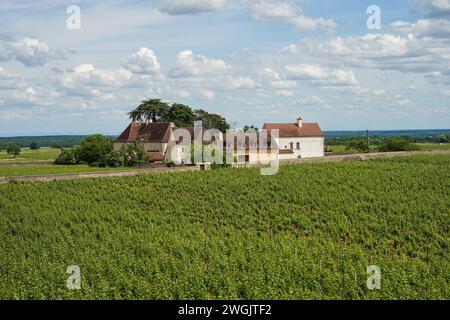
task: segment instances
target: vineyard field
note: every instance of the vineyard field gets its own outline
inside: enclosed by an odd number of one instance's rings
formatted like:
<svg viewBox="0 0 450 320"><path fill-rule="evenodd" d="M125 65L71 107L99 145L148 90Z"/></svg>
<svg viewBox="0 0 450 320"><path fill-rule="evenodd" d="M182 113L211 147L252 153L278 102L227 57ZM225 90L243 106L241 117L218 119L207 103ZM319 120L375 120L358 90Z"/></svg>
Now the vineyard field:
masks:
<svg viewBox="0 0 450 320"><path fill-rule="evenodd" d="M258 169L221 169L204 172L190 172L35 183L10 183L0 186L0 299L450 299L450 154L343 162L281 166L277 176L261 176ZM66 289L67 269L71 265L79 266L81 273L81 290ZM379 266L382 276L380 290L369 290L366 284L369 265Z"/></svg>

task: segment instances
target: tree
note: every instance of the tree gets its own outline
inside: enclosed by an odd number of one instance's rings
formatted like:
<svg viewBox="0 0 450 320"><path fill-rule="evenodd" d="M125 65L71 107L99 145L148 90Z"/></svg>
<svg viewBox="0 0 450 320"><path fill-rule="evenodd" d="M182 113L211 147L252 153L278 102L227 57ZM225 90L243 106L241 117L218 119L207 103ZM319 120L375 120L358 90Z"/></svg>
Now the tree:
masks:
<svg viewBox="0 0 450 320"><path fill-rule="evenodd" d="M194 126L194 122L196 118L196 117L194 113L190 107L182 104L175 103L173 104L172 104L167 113L166 120L170 122L174 122L177 127L190 127Z"/></svg>
<svg viewBox="0 0 450 320"><path fill-rule="evenodd" d="M144 120L151 120L154 122L160 121L166 117L169 107L167 103L163 102L159 99L151 99L142 101L140 105L129 113L130 119L135 120L143 121Z"/></svg>
<svg viewBox="0 0 450 320"><path fill-rule="evenodd" d="M202 109L193 110L196 117L196 120L201 121L204 128L209 129L217 129L223 132L227 132L225 131L230 128L230 126L227 122L225 118L218 114L211 114L207 112Z"/></svg>
<svg viewBox="0 0 450 320"><path fill-rule="evenodd" d="M9 143L6 150L8 155L10 155L15 158L16 157L20 154L21 150L19 145L15 143Z"/></svg>
<svg viewBox="0 0 450 320"><path fill-rule="evenodd" d="M105 156L112 151L113 147L113 143L112 139L111 139L99 134L89 136L82 140L80 146L77 147L75 151L79 161L85 162L89 164L105 161Z"/></svg>
<svg viewBox="0 0 450 320"><path fill-rule="evenodd" d="M40 147L38 143L36 142L32 142L30 145L30 150L39 150Z"/></svg>
<svg viewBox="0 0 450 320"><path fill-rule="evenodd" d="M369 151L369 147L367 144L367 142L362 139L351 139L353 140L349 141L346 147L346 150L355 150L359 152L365 152Z"/></svg>
<svg viewBox="0 0 450 320"><path fill-rule="evenodd" d="M391 137L383 140L383 141L379 147L379 150L383 152L396 151L407 151L420 150L419 146L416 145L406 138L402 137Z"/></svg>
<svg viewBox="0 0 450 320"><path fill-rule="evenodd" d="M245 127L244 125L243 131L246 132L253 132L257 133L259 132L259 128L255 127L257 126L252 125L250 126L246 125Z"/></svg>
<svg viewBox="0 0 450 320"><path fill-rule="evenodd" d="M55 164L64 165L73 165L78 164L79 161L77 156L78 156L76 151L72 149L63 149L60 154L55 161Z"/></svg>
<svg viewBox="0 0 450 320"><path fill-rule="evenodd" d="M448 143L449 141L449 137L447 135L443 134L440 134L436 136L436 142L439 143Z"/></svg>

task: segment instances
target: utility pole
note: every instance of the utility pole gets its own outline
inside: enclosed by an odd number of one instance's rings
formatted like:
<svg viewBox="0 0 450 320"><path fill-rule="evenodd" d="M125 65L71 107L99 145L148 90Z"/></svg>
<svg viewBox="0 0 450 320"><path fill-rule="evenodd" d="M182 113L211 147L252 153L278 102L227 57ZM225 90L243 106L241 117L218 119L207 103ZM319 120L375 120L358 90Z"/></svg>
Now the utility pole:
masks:
<svg viewBox="0 0 450 320"><path fill-rule="evenodd" d="M371 149L370 148L369 137L369 130L366 131L366 136L367 150Z"/></svg>

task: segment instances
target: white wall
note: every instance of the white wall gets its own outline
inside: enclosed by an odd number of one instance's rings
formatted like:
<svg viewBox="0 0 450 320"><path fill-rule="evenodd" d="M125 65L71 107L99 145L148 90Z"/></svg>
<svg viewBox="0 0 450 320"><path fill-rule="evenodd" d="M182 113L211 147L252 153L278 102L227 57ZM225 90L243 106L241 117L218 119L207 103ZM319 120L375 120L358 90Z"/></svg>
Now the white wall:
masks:
<svg viewBox="0 0 450 320"><path fill-rule="evenodd" d="M279 156L279 159L291 159L301 157L301 158L320 157L324 156L324 137L296 137L294 138L280 138L276 140L280 149L290 149L290 143L293 143L293 154L284 154ZM300 150L297 149L297 143L300 143Z"/></svg>

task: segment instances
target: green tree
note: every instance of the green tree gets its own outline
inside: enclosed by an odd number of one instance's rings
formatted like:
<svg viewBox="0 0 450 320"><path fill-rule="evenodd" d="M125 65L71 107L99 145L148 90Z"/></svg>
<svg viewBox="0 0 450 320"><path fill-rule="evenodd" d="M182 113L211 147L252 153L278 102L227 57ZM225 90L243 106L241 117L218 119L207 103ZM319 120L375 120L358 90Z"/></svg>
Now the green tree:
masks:
<svg viewBox="0 0 450 320"><path fill-rule="evenodd" d="M391 137L389 138L385 138L379 147L379 151L385 152L394 151L409 151L418 150L420 149L418 145L413 144L410 140L404 137Z"/></svg>
<svg viewBox="0 0 450 320"><path fill-rule="evenodd" d="M259 128L255 127L257 126L252 125L248 126L249 125L245 125L243 128L243 131L246 132L254 132L258 133L259 132Z"/></svg>
<svg viewBox="0 0 450 320"><path fill-rule="evenodd" d="M9 143L7 146L6 150L8 155L10 155L15 158L16 157L21 153L21 150L19 145L15 143Z"/></svg>
<svg viewBox="0 0 450 320"><path fill-rule="evenodd" d="M436 136L436 142L439 143L448 143L449 141L449 137L447 135L443 134L440 134Z"/></svg>
<svg viewBox="0 0 450 320"><path fill-rule="evenodd" d="M112 139L111 139L99 134L89 136L82 140L80 145L76 148L75 152L79 161L85 162L89 164L105 161L105 156L112 151L113 147L113 143Z"/></svg>
<svg viewBox="0 0 450 320"><path fill-rule="evenodd" d="M30 150L39 150L40 147L38 143L36 142L32 142L30 145Z"/></svg>
<svg viewBox="0 0 450 320"><path fill-rule="evenodd" d="M130 119L135 120L143 121L144 120L152 120L153 122L157 122L163 120L167 115L169 108L168 104L164 102L159 99L150 99L141 102L139 106L130 112L129 113Z"/></svg>
<svg viewBox="0 0 450 320"><path fill-rule="evenodd" d="M78 164L79 160L78 161L77 153L75 150L71 149L66 149L62 150L60 155L57 158L54 163L56 164L63 165L73 165Z"/></svg>
<svg viewBox="0 0 450 320"><path fill-rule="evenodd" d="M174 122L177 127L192 127L196 118L195 114L189 106L182 104L181 104L176 103L172 104L167 113L166 120L170 122Z"/></svg>
<svg viewBox="0 0 450 320"><path fill-rule="evenodd" d="M217 129L223 132L227 132L225 131L231 127L224 117L218 114L211 114L202 109L193 110L196 117L196 120L202 121L202 124L204 128L209 129Z"/></svg>
<svg viewBox="0 0 450 320"><path fill-rule="evenodd" d="M108 167L118 167L123 166L124 162L124 154L120 151L115 151L113 150L105 156L105 162Z"/></svg>
<svg viewBox="0 0 450 320"><path fill-rule="evenodd" d="M346 150L355 150L359 152L365 152L369 151L369 147L367 144L367 142L362 139L353 139L349 141L346 147Z"/></svg>

